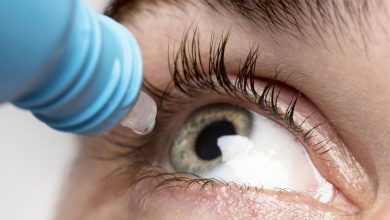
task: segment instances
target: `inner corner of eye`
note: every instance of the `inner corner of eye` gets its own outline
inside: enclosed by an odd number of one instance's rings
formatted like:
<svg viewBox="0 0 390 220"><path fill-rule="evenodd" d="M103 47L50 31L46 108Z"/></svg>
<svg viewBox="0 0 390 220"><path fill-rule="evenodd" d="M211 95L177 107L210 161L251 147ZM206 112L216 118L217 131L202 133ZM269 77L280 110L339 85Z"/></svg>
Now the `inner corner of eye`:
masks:
<svg viewBox="0 0 390 220"><path fill-rule="evenodd" d="M183 124L178 131L170 149L170 161L172 168L176 171L196 174L205 178L218 178L230 182L268 189L290 189L296 192L305 192L320 202L329 203L335 198L338 190L321 175L311 161L305 149L288 130L259 114L238 106L229 104L212 104L204 107L194 112Z"/></svg>

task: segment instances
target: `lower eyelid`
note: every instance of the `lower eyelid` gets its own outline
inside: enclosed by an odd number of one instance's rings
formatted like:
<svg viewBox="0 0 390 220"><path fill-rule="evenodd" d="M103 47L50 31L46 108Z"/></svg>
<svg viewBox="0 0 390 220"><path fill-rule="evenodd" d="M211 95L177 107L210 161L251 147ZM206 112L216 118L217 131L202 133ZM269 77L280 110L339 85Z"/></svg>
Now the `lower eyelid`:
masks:
<svg viewBox="0 0 390 220"><path fill-rule="evenodd" d="M132 203L146 210L150 210L150 207L158 207L163 210L161 214L182 212L186 214L191 210L192 216L202 219L202 213L208 214L204 218L228 219L232 216L239 219L271 219L283 217L284 218L302 216L310 216L310 218L321 219L327 218L332 219L350 215L321 203L320 203L307 196L293 192L269 190L231 183L227 183L220 180L199 179L198 177L186 174L156 173L142 179L137 185L131 195ZM157 212L154 208L152 212Z"/></svg>

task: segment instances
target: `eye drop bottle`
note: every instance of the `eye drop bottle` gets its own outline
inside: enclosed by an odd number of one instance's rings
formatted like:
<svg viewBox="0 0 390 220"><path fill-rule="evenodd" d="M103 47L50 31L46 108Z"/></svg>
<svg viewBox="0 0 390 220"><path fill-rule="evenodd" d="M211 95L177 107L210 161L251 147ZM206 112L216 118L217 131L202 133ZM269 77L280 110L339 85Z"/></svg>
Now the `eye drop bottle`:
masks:
<svg viewBox="0 0 390 220"><path fill-rule="evenodd" d="M142 58L139 46L133 35L124 27L108 17L95 13L82 0L32 0L28 1L16 0L4 0L0 4L0 102L10 102L19 107L32 112L36 117L49 126L57 130L85 135L93 135L105 133L119 124L126 126L141 134L148 133L153 129L156 113L156 106L152 98L141 92L143 77Z"/></svg>

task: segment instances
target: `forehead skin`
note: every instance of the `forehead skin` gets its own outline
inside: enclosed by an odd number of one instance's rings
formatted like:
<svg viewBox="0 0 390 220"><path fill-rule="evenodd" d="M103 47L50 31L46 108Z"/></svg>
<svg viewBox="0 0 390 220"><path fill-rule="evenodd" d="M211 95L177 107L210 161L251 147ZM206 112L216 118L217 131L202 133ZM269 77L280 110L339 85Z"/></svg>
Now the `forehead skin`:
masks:
<svg viewBox="0 0 390 220"><path fill-rule="evenodd" d="M138 1L131 10L117 11L115 17L135 34L141 46L144 62L145 78L157 86L163 87L170 81L168 61L168 55L178 47L185 32L194 27L199 29L202 52L206 58L212 33L217 37L224 32L230 31L230 39L228 43L226 58L227 67L233 75L239 63L247 54L251 47L258 44L262 51L261 56L258 62L256 74L260 77L270 77L277 67L281 72L280 80L301 91L322 111L330 121L353 154L378 184L378 198L372 209L377 209L385 199L390 199L390 135L390 86L390 75L389 71L390 53L389 28L384 25L389 22L387 15L390 1L383 1L381 8L372 9L363 28L355 28L354 20L345 20L346 24L334 32L324 33L328 30L335 30L331 24L324 29L316 30L311 23L301 20L299 24L304 27L304 33L291 29L273 31L265 25L259 25L259 21L253 22L234 8L213 4L214 8L201 1L172 1L168 4L164 1ZM113 199L117 194L112 187L97 186L97 183L115 167L86 162L85 158L94 148L86 147L81 149L78 161L71 175L67 191L79 196L66 196L59 219L128 219L137 214L136 210L125 210L126 198ZM346 10L339 10L342 16L348 17ZM113 209L117 216L112 216ZM333 0L339 3L343 0ZM99 145L98 140L94 144Z"/></svg>

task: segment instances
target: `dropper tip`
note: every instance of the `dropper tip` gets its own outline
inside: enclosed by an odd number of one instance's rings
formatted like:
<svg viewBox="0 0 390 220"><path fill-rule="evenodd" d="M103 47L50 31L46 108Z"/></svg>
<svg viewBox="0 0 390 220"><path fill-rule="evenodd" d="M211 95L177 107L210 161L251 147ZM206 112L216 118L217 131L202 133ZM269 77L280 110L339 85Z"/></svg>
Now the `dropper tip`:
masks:
<svg viewBox="0 0 390 220"><path fill-rule="evenodd" d="M155 102L150 96L143 92L141 92L139 97L132 109L121 123L121 125L127 127L131 129L136 133L140 135L144 135L148 134L154 130L156 117L157 113L157 107Z"/></svg>

